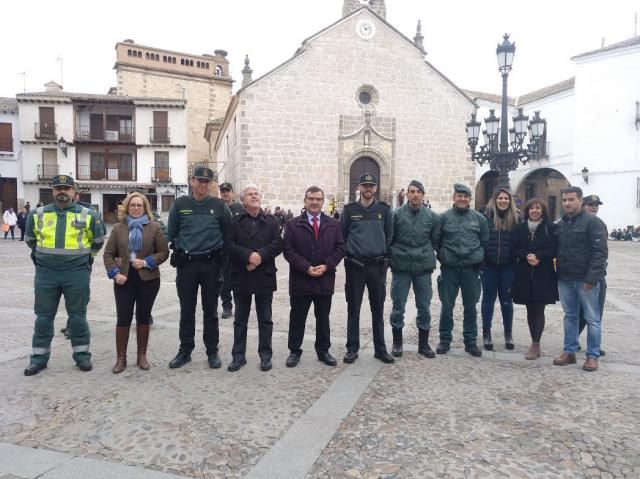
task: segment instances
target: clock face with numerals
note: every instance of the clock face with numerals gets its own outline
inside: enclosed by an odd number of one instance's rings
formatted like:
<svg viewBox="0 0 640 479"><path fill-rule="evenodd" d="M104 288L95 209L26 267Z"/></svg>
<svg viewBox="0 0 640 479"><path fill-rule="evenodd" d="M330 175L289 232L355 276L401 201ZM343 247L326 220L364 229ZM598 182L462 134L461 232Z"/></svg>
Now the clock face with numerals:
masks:
<svg viewBox="0 0 640 479"><path fill-rule="evenodd" d="M356 27L356 31L358 35L362 38L366 40L372 39L376 32L375 26L370 20L364 19L358 22Z"/></svg>

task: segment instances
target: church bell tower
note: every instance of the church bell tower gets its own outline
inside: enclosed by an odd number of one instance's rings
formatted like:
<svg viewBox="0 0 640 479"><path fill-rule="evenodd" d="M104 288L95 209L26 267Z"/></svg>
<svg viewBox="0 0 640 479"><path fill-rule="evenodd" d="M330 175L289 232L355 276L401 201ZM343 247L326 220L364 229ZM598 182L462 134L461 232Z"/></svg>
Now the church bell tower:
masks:
<svg viewBox="0 0 640 479"><path fill-rule="evenodd" d="M354 11L364 6L368 6L372 10L381 17L386 20L386 8L384 0L344 0L342 13L343 17L349 15Z"/></svg>

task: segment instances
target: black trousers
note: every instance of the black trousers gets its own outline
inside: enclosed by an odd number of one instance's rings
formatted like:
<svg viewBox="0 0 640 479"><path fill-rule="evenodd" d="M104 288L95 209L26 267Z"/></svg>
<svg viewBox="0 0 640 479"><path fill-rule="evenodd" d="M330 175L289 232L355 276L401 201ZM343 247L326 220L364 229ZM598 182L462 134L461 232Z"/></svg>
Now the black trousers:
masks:
<svg viewBox="0 0 640 479"><path fill-rule="evenodd" d="M234 342L232 352L233 357L240 357L244 358L246 354L247 332L248 321L251 309L252 296L255 296L256 309L259 331L259 342L258 351L260 358L272 358L272 332L273 328L272 315L272 305L273 293L256 294L244 293L234 290L235 305L234 328Z"/></svg>
<svg viewBox="0 0 640 479"><path fill-rule="evenodd" d="M545 309L546 305L543 303L526 303L527 315L527 320L532 340L532 342L540 342L541 337L545 326Z"/></svg>
<svg viewBox="0 0 640 479"><path fill-rule="evenodd" d="M176 285L181 309L179 334L180 338L180 351L187 354L191 353L195 347L195 315L198 292L200 286L201 299L203 312L203 338L207 355L216 354L218 350L219 336L219 328L217 312L217 303L220 286L220 258L213 261L207 261L203 260L191 261L177 267Z"/></svg>
<svg viewBox="0 0 640 479"><path fill-rule="evenodd" d="M124 285L119 285L114 282L114 294L116 302L117 322L118 327L131 326L135 307L136 324L141 325L150 324L152 308L160 288L160 278L148 281L142 281L137 270L130 266L127 280Z"/></svg>
<svg viewBox="0 0 640 479"><path fill-rule="evenodd" d="M316 320L316 334L315 349L318 354L328 352L331 345L330 340L330 328L329 319L332 301L332 295L298 295L289 297L291 306L288 339L288 346L292 354L302 355L302 351L301 347L303 342L307 316L312 302L314 306L314 313Z"/></svg>
<svg viewBox="0 0 640 479"><path fill-rule="evenodd" d="M230 283L230 261L228 255L224 255L222 263L222 277L223 281L221 287L220 293L220 297L222 304L223 310L228 310L232 309L233 305L232 289Z"/></svg>
<svg viewBox="0 0 640 479"><path fill-rule="evenodd" d="M345 264L346 278L345 289L348 313L347 328L347 340L346 347L348 351L357 352L360 347L360 312L365 286L367 287L372 318L372 324L374 347L376 352L387 351L384 336L384 321L383 316L386 293L386 270L381 263L371 263L361 267L347 260Z"/></svg>

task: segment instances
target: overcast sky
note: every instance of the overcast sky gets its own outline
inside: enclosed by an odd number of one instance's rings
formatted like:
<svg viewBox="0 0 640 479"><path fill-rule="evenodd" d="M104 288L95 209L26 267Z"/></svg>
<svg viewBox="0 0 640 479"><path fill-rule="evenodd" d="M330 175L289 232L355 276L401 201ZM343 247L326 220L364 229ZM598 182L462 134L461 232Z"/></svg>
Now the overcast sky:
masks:
<svg viewBox="0 0 640 479"><path fill-rule="evenodd" d="M343 0L210 0L206 2L191 0L172 1L162 0L111 0L107 2L63 0L45 2L40 0L5 0L3 5L0 95L11 97L23 91L23 77L19 74L26 71L26 91L41 91L50 79L60 83L61 75L58 57L62 58L64 89L71 92L104 93L116 83L114 69L116 42L129 38L140 44L195 54L212 53L216 49L228 50L233 79L241 81L244 55L249 53L255 78L289 58L304 39L340 18ZM510 95L523 94L573 76L571 56L601 47L603 37L606 45L634 36L634 13L640 13L640 0L581 1L543 0L524 1L502 0L477 1L459 0L387 0L387 20L407 36L413 38L418 18L422 21L428 60L461 88L499 93L501 86L494 50L503 33L509 32L517 48L513 70L509 80Z"/></svg>

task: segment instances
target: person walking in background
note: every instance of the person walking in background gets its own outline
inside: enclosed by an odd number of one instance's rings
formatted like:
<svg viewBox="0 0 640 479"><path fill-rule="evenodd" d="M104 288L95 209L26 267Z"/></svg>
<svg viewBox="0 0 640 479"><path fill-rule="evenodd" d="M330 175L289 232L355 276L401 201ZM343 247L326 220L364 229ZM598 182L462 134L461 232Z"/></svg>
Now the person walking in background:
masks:
<svg viewBox="0 0 640 479"><path fill-rule="evenodd" d="M20 241L24 241L25 232L26 226L26 220L28 213L25 208L22 208L20 212L18 213L17 218L17 225L20 230L21 234Z"/></svg>
<svg viewBox="0 0 640 479"><path fill-rule="evenodd" d="M450 349L453 326L453 311L458 291L461 291L463 306L463 336L466 352L478 358L483 354L477 345L477 303L480 298L481 285L479 276L484 257L484 250L489 240L488 226L484 216L470 208L471 190L467 185L454 184L453 207L440 215L441 235L437 255L441 265L441 273L438 279L438 290L442 305L440 319L440 341L435 352L445 355Z"/></svg>
<svg viewBox="0 0 640 479"><path fill-rule="evenodd" d="M14 232L18 219L13 207L9 207L4 213L3 216L4 226L5 224L4 239L7 240L9 232L11 235L11 239L15 241L15 232Z"/></svg>
<svg viewBox="0 0 640 479"><path fill-rule="evenodd" d="M509 350L515 349L512 335L513 313L513 304L511 292L514 272L514 258L512 253L513 229L518 222L518 215L513 196L506 188L499 188L493 194L484 212L489 228L489 240L484 250L484 268L481 274L482 288L481 312L483 329L483 345L485 350L493 350L493 344L491 331L496 297L499 298L503 323L505 347Z"/></svg>
<svg viewBox="0 0 640 479"><path fill-rule="evenodd" d="M528 360L536 360L541 354L540 340L545 326L545 307L549 304L554 304L559 299L557 278L554 265L554 259L557 253L557 238L555 234L555 226L550 220L547 204L541 198L533 198L526 203L523 211L524 221L516 225L513 233L512 252L516 261L513 286L511 291L513 300L516 304L522 304L526 306L527 314L527 321L532 341L524 357Z"/></svg>
<svg viewBox="0 0 640 479"><path fill-rule="evenodd" d="M599 297L600 283L604 277L607 265L608 251L606 226L598 217L582 210L582 191L578 186L561 189L562 205L565 214L557 224L556 232L558 238L557 270L559 282L559 294L564 313L564 352L552 362L556 365L563 366L576 363L576 353L579 345L578 334L579 312L583 308L588 329L586 359L582 367L586 371L597 371L601 339Z"/></svg>
<svg viewBox="0 0 640 479"><path fill-rule="evenodd" d="M330 313L335 284L336 269L345 254L345 245L339 222L322 213L325 192L318 187L312 186L306 189L304 200L304 210L300 216L287 222L283 243L284 256L290 266L289 280L290 310L288 345L291 354L286 361L287 367L295 367L300 360L307 316L313 302L316 321L316 336L315 349L318 359L329 366L337 366L337 361L330 353Z"/></svg>
<svg viewBox="0 0 640 479"><path fill-rule="evenodd" d="M428 358L434 358L435 354L429 345L429 335L431 324L430 304L432 297L432 273L436 266L435 250L439 243L440 230L437 215L422 204L425 192L423 184L416 180L412 180L407 189L407 204L393 211L393 237L390 247L390 261L392 276L391 297L393 304L390 320L393 336L392 356L399 357L403 355L403 332L405 308L410 288L413 287L417 312L416 323L419 341L418 353Z"/></svg>
<svg viewBox="0 0 640 479"><path fill-rule="evenodd" d="M225 235L225 250L230 259L230 277L235 301L234 332L234 340L232 352L232 361L227 368L231 372L237 371L246 364L247 327L251 308L252 297L254 297L259 330L259 342L258 349L261 371L269 371L272 367L272 332L273 328L272 313L273 294L277 289L277 284L275 259L282 251L282 240L279 220L273 216L266 214L261 208L261 195L255 186L247 186L242 193L242 199L245 212L238 216L234 217Z"/></svg>
<svg viewBox="0 0 640 479"><path fill-rule="evenodd" d="M160 289L160 274L159 267L169 256L168 243L159 225L154 219L148 199L140 193L134 191L124 201L119 223L115 224L103 253L104 264L109 278L114 280L114 292L117 316L116 335L116 348L117 360L112 370L114 374L122 372L127 364L127 346L135 306L137 347L137 364L140 369L147 371L150 367L146 355L149 337L151 313L155 299Z"/></svg>

